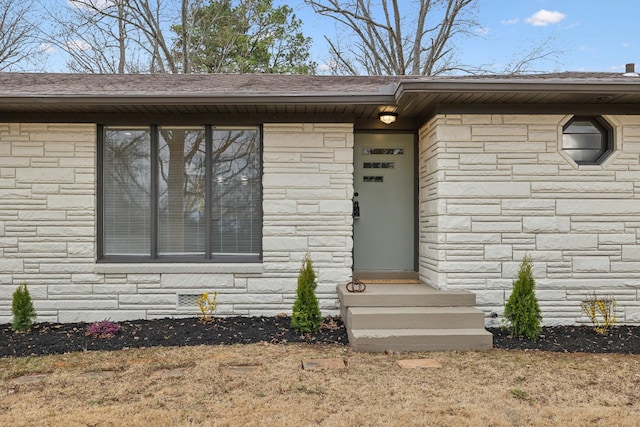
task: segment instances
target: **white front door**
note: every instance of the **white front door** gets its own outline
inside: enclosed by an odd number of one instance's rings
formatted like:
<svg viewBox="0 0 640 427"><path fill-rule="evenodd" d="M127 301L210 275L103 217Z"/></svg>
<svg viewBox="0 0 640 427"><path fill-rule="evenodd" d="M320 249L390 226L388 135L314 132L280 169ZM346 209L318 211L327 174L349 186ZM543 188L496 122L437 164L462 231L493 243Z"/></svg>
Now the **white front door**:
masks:
<svg viewBox="0 0 640 427"><path fill-rule="evenodd" d="M415 225L414 134L358 133L355 137L354 170L354 201L358 203L360 216L354 219L354 271L415 271Z"/></svg>

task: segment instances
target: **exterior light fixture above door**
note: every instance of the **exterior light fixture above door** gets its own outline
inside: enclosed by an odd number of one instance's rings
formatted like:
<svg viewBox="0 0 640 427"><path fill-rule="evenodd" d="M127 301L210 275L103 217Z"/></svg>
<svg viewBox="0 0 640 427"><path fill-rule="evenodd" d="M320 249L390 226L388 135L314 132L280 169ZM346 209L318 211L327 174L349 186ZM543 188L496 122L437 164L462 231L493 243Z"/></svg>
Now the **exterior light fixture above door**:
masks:
<svg viewBox="0 0 640 427"><path fill-rule="evenodd" d="M378 116L380 121L387 125L396 122L398 114L395 112L382 112L378 114Z"/></svg>

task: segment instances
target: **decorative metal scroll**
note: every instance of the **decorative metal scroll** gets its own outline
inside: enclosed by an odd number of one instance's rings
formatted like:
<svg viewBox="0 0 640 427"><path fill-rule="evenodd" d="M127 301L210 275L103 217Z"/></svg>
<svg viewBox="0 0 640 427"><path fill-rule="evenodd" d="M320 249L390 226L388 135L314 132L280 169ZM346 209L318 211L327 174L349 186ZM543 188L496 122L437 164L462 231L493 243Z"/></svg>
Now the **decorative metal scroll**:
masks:
<svg viewBox="0 0 640 427"><path fill-rule="evenodd" d="M355 293L361 293L365 291L366 287L365 283L359 280L352 277L352 280L346 284L346 288L348 292Z"/></svg>

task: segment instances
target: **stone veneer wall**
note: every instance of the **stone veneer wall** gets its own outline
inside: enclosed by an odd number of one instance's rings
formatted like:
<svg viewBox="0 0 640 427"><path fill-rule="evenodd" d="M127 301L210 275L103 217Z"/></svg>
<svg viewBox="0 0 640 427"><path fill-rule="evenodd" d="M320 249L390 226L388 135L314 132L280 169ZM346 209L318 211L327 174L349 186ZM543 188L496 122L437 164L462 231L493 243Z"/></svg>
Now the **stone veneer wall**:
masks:
<svg viewBox="0 0 640 427"><path fill-rule="evenodd" d="M521 260L526 253L533 257L538 297L546 324L574 324L588 321L581 313L580 302L590 293L614 297L618 303L618 323L639 324L640 318L640 116L605 116L615 129L616 151L602 166L578 166L559 153L562 125L571 117L555 115L453 115L437 115L420 132L420 254L420 275L426 282L443 289L466 289L476 293L478 306L488 315L493 311L501 316Z"/></svg>
<svg viewBox="0 0 640 427"><path fill-rule="evenodd" d="M271 315L290 311L295 298L298 271L305 251L310 250L318 277L317 292L324 314L337 314L336 283L347 282L351 274L352 229L351 202L353 187L353 125L333 124L264 125L264 193L263 262L258 264L101 264L95 263L96 245L96 126L60 124L0 124L0 323L11 322L11 296L18 284L27 281L37 310L39 321L93 321L108 318L115 320L195 315L196 309L194 305L180 306L178 295L197 295L205 291L219 291L218 315Z"/></svg>

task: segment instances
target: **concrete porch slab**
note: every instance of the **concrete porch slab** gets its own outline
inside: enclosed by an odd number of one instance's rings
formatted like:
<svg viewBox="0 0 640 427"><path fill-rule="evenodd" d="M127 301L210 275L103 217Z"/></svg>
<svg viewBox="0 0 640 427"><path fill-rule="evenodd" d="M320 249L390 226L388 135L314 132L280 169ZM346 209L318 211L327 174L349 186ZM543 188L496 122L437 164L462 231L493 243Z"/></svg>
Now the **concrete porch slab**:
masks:
<svg viewBox="0 0 640 427"><path fill-rule="evenodd" d="M439 290L427 285L421 284L368 284L364 293L352 293L347 291L346 284L340 284L337 289L342 307L365 306L457 306L475 306L475 294L467 291L448 291Z"/></svg>

